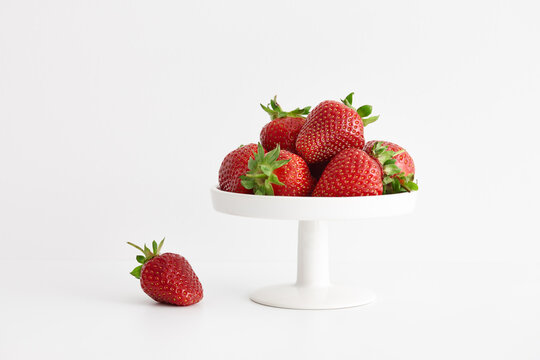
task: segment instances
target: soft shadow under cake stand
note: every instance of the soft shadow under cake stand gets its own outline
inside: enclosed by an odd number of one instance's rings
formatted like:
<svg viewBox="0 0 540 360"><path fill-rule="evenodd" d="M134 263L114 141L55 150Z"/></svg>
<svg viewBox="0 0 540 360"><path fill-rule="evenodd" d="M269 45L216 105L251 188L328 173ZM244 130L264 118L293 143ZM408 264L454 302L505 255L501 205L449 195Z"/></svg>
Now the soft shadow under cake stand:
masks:
<svg viewBox="0 0 540 360"><path fill-rule="evenodd" d="M282 220L298 220L298 232L297 277L296 283L270 286L255 291L250 297L254 302L275 307L295 309L332 309L358 306L374 302L375 294L370 290L348 285L331 284L329 277L328 235L326 220L347 220L404 215L413 211L417 197L416 193L404 193L388 195L357 197L296 197L247 195L222 191L214 187L211 191L212 202L215 210L227 214L248 217Z"/></svg>

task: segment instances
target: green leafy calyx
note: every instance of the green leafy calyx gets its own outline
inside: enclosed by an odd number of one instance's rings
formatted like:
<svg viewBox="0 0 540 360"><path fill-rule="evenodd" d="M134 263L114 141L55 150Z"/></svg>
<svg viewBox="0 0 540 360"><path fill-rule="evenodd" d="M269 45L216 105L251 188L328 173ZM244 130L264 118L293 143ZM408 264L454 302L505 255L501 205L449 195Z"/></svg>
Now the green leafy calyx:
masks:
<svg viewBox="0 0 540 360"><path fill-rule="evenodd" d="M280 153L280 148L279 144L275 149L265 154L264 150L261 144L259 142L257 152L253 152L254 157L249 159L248 164L249 171L244 175L241 176L241 183L245 188L253 191L255 195L274 195L274 190L272 184L283 186L284 185L273 171L288 163L291 159L277 160Z"/></svg>
<svg viewBox="0 0 540 360"><path fill-rule="evenodd" d="M294 117L298 118L299 117L304 118L308 114L311 107L310 106L302 108L297 108L289 112L284 111L281 107L276 100L277 96L270 100L270 103L265 106L262 104L260 104L263 109L269 114L272 120L280 118L289 117Z"/></svg>
<svg viewBox="0 0 540 360"><path fill-rule="evenodd" d="M372 106L370 105L364 105L356 109L352 104L354 92L352 92L344 99L340 100L347 106L355 110L362 119L363 125L366 126L371 123L375 122L379 117L379 115L369 117L370 114L371 116L372 110Z"/></svg>
<svg viewBox="0 0 540 360"><path fill-rule="evenodd" d="M152 250L149 249L145 243L144 248L142 248L130 242L126 242L130 245L141 251L145 255L137 255L136 258L137 262L141 264L132 270L131 274L138 279L140 279L141 271L143 265L151 259L159 255L165 239L164 237L159 244L155 241L152 242Z"/></svg>
<svg viewBox="0 0 540 360"><path fill-rule="evenodd" d="M396 160L394 156L399 155L406 150L402 150L395 152L390 150L381 142L376 142L372 148L370 156L378 160L382 167L383 173L383 193L386 194L395 193L417 191L419 186L414 181L414 174L405 175L401 169L396 164Z"/></svg>

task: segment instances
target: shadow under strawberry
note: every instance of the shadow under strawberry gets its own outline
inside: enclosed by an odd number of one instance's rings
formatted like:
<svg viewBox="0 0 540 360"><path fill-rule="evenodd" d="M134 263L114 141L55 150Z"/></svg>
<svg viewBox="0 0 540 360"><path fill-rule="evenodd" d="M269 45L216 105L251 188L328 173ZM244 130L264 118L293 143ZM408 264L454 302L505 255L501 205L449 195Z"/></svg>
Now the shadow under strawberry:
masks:
<svg viewBox="0 0 540 360"><path fill-rule="evenodd" d="M309 168L313 177L318 181L320 178L325 169L328 164L328 162L321 162L323 163L319 163L309 164Z"/></svg>

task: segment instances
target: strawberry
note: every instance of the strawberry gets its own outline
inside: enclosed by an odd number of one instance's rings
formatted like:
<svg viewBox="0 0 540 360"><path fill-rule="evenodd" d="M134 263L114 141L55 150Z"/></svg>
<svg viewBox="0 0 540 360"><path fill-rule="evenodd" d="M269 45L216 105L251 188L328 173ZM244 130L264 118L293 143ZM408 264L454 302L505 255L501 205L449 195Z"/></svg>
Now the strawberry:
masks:
<svg viewBox="0 0 540 360"><path fill-rule="evenodd" d="M305 117L302 115L308 115L310 107L306 107L302 109L298 108L292 111L288 112L283 111L281 107L277 102L275 96L267 106L260 104L263 109L270 115L271 121L262 128L260 135L261 143L264 149L273 149L278 145L280 145L281 149L296 153L295 145L298 134L306 121Z"/></svg>
<svg viewBox="0 0 540 360"><path fill-rule="evenodd" d="M128 243L143 252L144 256L140 255L136 256L137 261L142 264L134 269L131 274L140 280L141 286L144 292L157 302L186 306L194 304L200 301L203 296L203 290L200 282L197 276L186 259L178 254L170 253L159 254L164 241L164 238L158 245L155 240L152 243L153 252L144 245L144 249L132 243Z"/></svg>
<svg viewBox="0 0 540 360"><path fill-rule="evenodd" d="M372 111L371 105L365 105L357 109L352 107L352 97L354 93L350 93L341 103L339 102L330 100L324 101L318 105L309 113L306 123L301 129L296 141L296 149L298 154L305 159L308 164L324 162L328 161L342 150L352 147L362 149L365 141L363 132L364 126L377 120L379 116L368 117Z"/></svg>
<svg viewBox="0 0 540 360"><path fill-rule="evenodd" d="M279 145L274 149L266 154L261 144L259 144L257 153L254 153L254 157L248 161L249 170L245 175L241 176L241 182L244 187L252 191L257 195L299 196L308 196L313 188L314 182L307 164L302 158L295 154L285 150L281 150Z"/></svg>
<svg viewBox="0 0 540 360"><path fill-rule="evenodd" d="M257 144L247 144L249 145L241 146L231 152L224 158L219 170L219 188L224 191L240 193L253 193L241 185L240 177L248 172L248 161L253 154L257 149Z"/></svg>
<svg viewBox="0 0 540 360"><path fill-rule="evenodd" d="M381 141L373 140L365 143L364 149L369 155L374 157L373 148L382 147L386 147L386 149L395 152L393 157L396 161L395 163L405 175L414 175L415 171L415 167L414 162L412 158L404 148L394 143L386 141Z"/></svg>
<svg viewBox="0 0 540 360"><path fill-rule="evenodd" d="M415 167L412 157L400 145L385 141L369 141L364 148L367 153L379 163L383 172L383 177L384 193L394 193L415 191L419 188L414 181Z"/></svg>
<svg viewBox="0 0 540 360"><path fill-rule="evenodd" d="M342 151L333 158L326 167L314 189L313 196L328 197L362 196L379 195L383 194L383 187L381 167L376 160L372 158L363 150L356 148L349 148Z"/></svg>

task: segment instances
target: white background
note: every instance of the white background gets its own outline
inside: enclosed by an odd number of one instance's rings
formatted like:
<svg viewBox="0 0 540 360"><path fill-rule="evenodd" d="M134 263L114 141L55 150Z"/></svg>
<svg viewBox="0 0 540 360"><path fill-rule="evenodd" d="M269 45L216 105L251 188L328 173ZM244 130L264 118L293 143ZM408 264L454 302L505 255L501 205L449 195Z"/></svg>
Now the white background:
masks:
<svg viewBox="0 0 540 360"><path fill-rule="evenodd" d="M408 217L330 224L332 262L356 264L368 261L387 264L433 262L488 264L496 263L537 264L539 255L538 212L538 102L540 95L539 6L533 1L451 1L273 2L93 1L0 1L0 260L26 259L26 264L57 261L95 261L98 267L126 261L127 272L135 253L124 242L143 243L166 236L165 250L183 253L197 269L218 262L255 264L271 262L295 263L295 223L230 217L212 211L208 189L217 182L217 172L224 155L241 144L257 142L260 129L269 120L258 104L267 102L275 93L283 107L314 106L321 100L342 98L355 90L355 105L372 104L380 119L365 130L366 139L390 140L406 147L415 159L420 190L417 211ZM530 287L540 288L537 276L527 273ZM16 292L23 286L14 283L11 291ZM538 311L526 315L539 320Z"/></svg>

